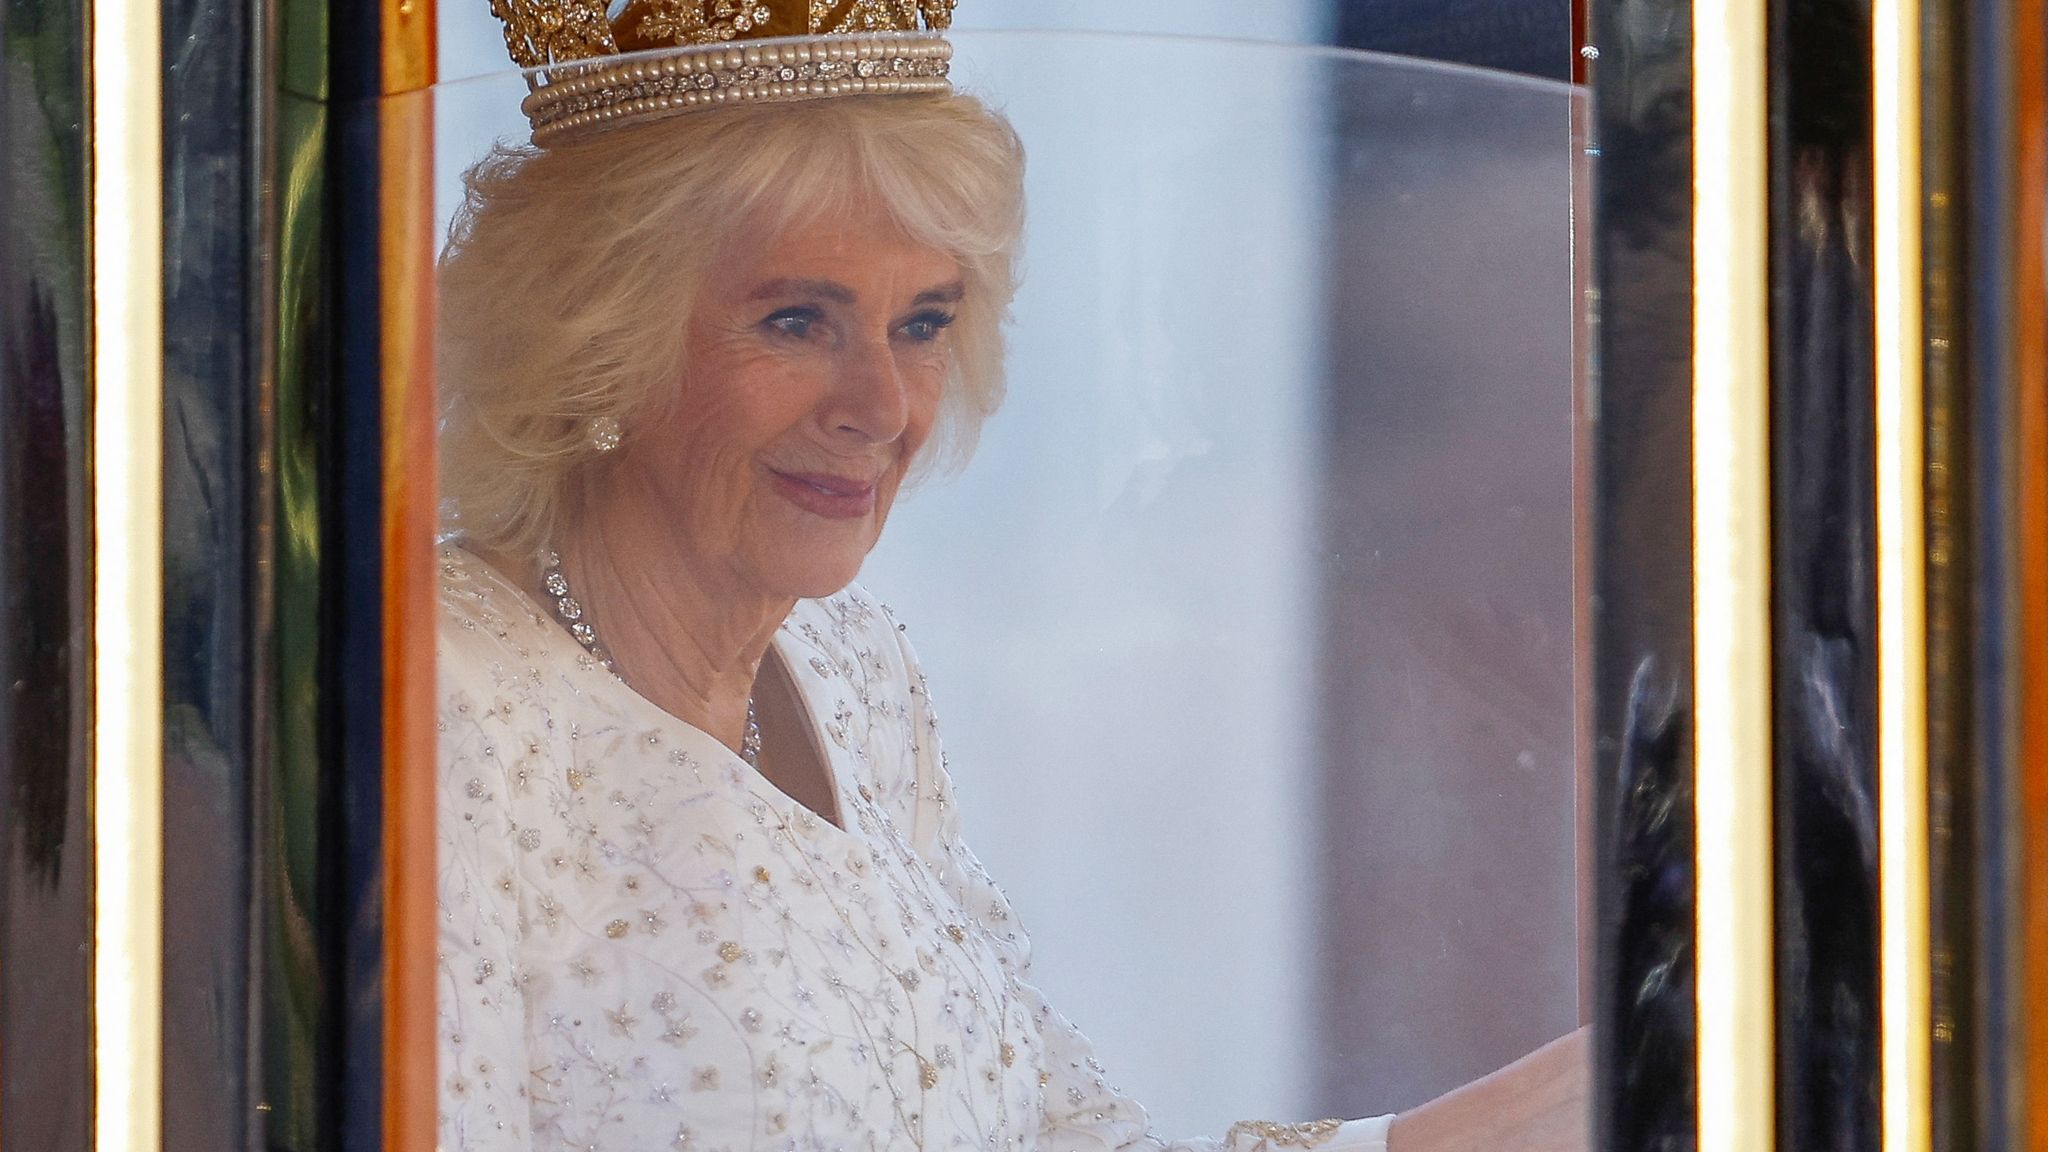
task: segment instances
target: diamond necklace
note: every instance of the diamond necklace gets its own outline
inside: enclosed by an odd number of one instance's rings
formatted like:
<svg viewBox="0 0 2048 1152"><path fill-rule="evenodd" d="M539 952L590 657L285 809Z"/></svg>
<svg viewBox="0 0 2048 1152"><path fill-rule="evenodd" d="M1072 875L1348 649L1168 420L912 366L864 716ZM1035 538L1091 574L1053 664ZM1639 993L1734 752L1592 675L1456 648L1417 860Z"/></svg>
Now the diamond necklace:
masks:
<svg viewBox="0 0 2048 1152"><path fill-rule="evenodd" d="M607 670L618 675L613 659L587 619L582 605L573 596L567 579L561 568L561 558L556 551L546 550L543 554L542 586L553 602L554 611L575 639ZM761 737L754 701L750 695L747 704L746 723L741 753L743 759L758 771Z"/></svg>

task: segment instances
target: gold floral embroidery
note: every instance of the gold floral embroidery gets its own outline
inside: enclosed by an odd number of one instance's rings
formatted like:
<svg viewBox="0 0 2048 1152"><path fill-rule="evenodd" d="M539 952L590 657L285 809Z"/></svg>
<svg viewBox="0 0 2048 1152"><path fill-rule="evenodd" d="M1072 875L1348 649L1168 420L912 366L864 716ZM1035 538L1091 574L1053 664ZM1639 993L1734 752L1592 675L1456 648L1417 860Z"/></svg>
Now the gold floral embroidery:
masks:
<svg viewBox="0 0 2048 1152"><path fill-rule="evenodd" d="M488 1138L553 1148L565 1126L602 1130L608 1147L711 1147L717 1132L691 1126L691 1140L676 1146L680 1102L713 1095L746 1130L827 1141L859 1123L885 1148L926 1146L1016 1120L1033 1087L1064 1097L1070 1087L1047 1068L1044 1030L1065 1024L1036 1020L1022 987L1007 980L1010 944L969 911L996 907L1000 897L945 830L929 854L914 847L889 814L912 802L916 776L939 767L910 757L863 765L855 828L790 835L804 815L763 795L745 774L720 775L683 752L715 755L695 733L662 727L651 741L648 714L613 691L602 670L576 664L576 644L543 615L518 606L504 633L460 629L483 614L473 590L488 588L496 604L520 605L520 592L456 550L443 552L443 635L452 637L441 663L439 768L442 974L459 995L439 997L441 1059L454 1072L443 1101L481 1121ZM845 611L806 601L788 632L793 667L832 695L843 691L851 741L881 738L902 749L923 725L923 698L909 695L915 669L855 659L862 646L892 643L884 622L828 629ZM948 1108L904 1115L882 1106L853 1120L818 1105L850 1091L877 1099L942 1093ZM480 1070L484 1053L502 1068L496 1077ZM501 1072L519 1063L537 1070L529 1077ZM514 771L530 773L528 789L511 785ZM477 1152L458 1137L448 1152ZM518 666L500 666L513 645Z"/></svg>
<svg viewBox="0 0 2048 1152"><path fill-rule="evenodd" d="M1239 1137L1254 1138L1256 1142L1249 1145L1243 1152L1263 1152L1267 1150L1283 1148L1312 1148L1329 1140L1342 1127L1342 1121L1334 1119L1288 1124L1263 1121L1244 1121L1233 1125L1226 1135L1226 1145L1237 1149Z"/></svg>

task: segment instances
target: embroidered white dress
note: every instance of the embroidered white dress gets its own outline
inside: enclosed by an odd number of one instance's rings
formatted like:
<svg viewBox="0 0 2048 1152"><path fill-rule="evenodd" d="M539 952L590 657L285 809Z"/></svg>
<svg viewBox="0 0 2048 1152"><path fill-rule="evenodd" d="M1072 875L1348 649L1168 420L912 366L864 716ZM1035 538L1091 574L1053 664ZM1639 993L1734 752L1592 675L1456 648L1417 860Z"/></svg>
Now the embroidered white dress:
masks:
<svg viewBox="0 0 2048 1152"><path fill-rule="evenodd" d="M905 1149L1384 1149L1386 1119L1312 1125L1240 1124L1222 1141L1168 1142L1149 1136L1144 1110L1109 1086L1085 1039L1028 984L1029 943L1005 899L962 843L929 697L899 626L861 590L799 604L775 639L827 753L844 830L796 803L716 740L660 710L596 663L518 587L466 551L443 549L439 636L440 1143L445 1152Z"/></svg>

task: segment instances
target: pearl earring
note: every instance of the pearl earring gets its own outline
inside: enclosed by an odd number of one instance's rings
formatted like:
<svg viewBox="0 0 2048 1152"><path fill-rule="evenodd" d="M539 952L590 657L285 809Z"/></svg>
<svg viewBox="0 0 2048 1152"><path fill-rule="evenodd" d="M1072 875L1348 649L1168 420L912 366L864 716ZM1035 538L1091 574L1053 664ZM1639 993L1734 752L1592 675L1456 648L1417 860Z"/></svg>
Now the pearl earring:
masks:
<svg viewBox="0 0 2048 1152"><path fill-rule="evenodd" d="M588 435L591 444L597 452L606 453L613 451L619 447L621 440L621 428L617 419L610 416L599 416L588 422Z"/></svg>

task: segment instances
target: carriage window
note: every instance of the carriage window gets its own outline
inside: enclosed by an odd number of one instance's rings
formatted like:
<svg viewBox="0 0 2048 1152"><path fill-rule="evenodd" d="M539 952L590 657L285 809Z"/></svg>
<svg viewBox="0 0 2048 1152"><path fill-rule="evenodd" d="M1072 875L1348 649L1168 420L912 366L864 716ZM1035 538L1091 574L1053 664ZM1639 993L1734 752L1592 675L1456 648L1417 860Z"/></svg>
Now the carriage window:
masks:
<svg viewBox="0 0 2048 1152"><path fill-rule="evenodd" d="M910 30L898 38L715 47L444 84L433 92L440 469L439 738L442 1140L450 1147L536 1147L609 1135L695 1147L879 1133L888 1145L989 1144L1081 1129L1127 1140L1203 1137L1368 1140L1404 1112L1523 1058L1577 1060L1580 967L1568 89L1393 58L1249 44Z"/></svg>

